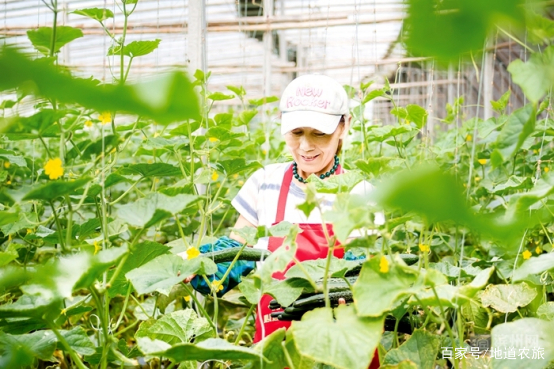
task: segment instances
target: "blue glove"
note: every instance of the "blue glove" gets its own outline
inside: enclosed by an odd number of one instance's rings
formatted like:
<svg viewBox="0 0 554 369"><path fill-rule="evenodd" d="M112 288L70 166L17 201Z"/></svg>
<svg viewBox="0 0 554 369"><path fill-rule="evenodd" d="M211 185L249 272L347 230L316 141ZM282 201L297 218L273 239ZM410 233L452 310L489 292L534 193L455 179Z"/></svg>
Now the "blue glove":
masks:
<svg viewBox="0 0 554 369"><path fill-rule="evenodd" d="M241 282L241 277L249 274L255 267L255 262L251 261L237 260L233 266L226 280L221 281L232 262L217 263L218 270L215 274L207 276L207 278L210 282L219 281L217 283L219 290L217 293L217 297L221 297L227 292L232 289ZM242 244L225 236L220 238L214 244L207 244L200 246L199 251L202 253L206 253L236 247L241 247ZM191 284L195 290L205 295L211 294L211 286L208 285L203 277L197 275L192 279Z"/></svg>
<svg viewBox="0 0 554 369"><path fill-rule="evenodd" d="M343 256L343 259L349 261L363 260L367 258L366 257L364 254L361 254L357 255L350 250L347 250Z"/></svg>

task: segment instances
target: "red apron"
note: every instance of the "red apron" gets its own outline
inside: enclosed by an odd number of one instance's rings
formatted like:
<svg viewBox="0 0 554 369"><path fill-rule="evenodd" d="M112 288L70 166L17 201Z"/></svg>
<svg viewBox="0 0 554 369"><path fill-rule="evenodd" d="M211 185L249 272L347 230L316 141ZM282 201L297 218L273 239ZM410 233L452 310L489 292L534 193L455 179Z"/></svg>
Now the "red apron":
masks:
<svg viewBox="0 0 554 369"><path fill-rule="evenodd" d="M312 260L326 258L329 249L322 224L308 223L299 223L298 226L302 231L296 237L297 249L295 256L297 260L302 261ZM256 320L256 330L254 340L255 344L279 328L284 327L288 329L292 322L288 321L280 321L276 318L271 317L272 312L282 311L284 309L270 310L269 303L274 298L267 294L263 295L257 307ZM282 181L275 220L274 224L280 223L284 218L286 203L289 190L293 175L292 168L292 164L286 171ZM273 252L282 245L284 237L269 237L268 250ZM286 268L284 272L275 272L271 277L281 280L285 279L285 274L287 270L295 264L293 260ZM344 249L340 247L335 247L333 251L333 255L338 258L342 258L344 254ZM378 354L376 349L373 361L371 362L370 369L379 368ZM328 233L331 238L334 234L331 224L326 224ZM339 165L335 174L342 174L342 169ZM341 246L337 240L334 246Z"/></svg>

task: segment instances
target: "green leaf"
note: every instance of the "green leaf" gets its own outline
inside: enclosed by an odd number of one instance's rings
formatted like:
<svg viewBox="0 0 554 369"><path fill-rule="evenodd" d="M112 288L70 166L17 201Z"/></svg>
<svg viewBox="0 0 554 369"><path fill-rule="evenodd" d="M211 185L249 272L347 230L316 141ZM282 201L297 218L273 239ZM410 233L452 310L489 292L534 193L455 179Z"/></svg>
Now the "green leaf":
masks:
<svg viewBox="0 0 554 369"><path fill-rule="evenodd" d="M394 263L390 263L388 272L380 272L380 262L379 258L375 257L364 263L360 275L353 288L354 303L360 316L375 317L381 316L393 307L394 303L419 290L419 286L413 286L418 278L418 272L404 264L401 259L397 257Z"/></svg>
<svg viewBox="0 0 554 369"><path fill-rule="evenodd" d="M220 92L216 92L209 95L208 94L208 99L210 99L214 101L220 101L227 100L235 98L235 96L233 95L227 95Z"/></svg>
<svg viewBox="0 0 554 369"><path fill-rule="evenodd" d="M45 56L49 56L52 42L52 34L53 30L52 27L41 27L35 30L28 30L27 35L34 47ZM83 37L83 33L81 29L68 26L62 26L58 25L56 28L56 37L54 51L55 54L59 52L61 48L68 43L78 38Z"/></svg>
<svg viewBox="0 0 554 369"><path fill-rule="evenodd" d="M19 218L20 220L20 214L13 212L0 211L0 226L8 225L11 223L18 221Z"/></svg>
<svg viewBox="0 0 554 369"><path fill-rule="evenodd" d="M0 227L0 230L6 235L12 235L23 229L34 228L38 222L37 215L33 213L20 212L17 220L4 226Z"/></svg>
<svg viewBox="0 0 554 369"><path fill-rule="evenodd" d="M272 296L283 306L288 306L298 299L303 292L312 292L313 289L310 283L304 278L291 278L287 277L287 279L280 281L274 281L269 285L264 285L263 292ZM255 302L258 303L259 299Z"/></svg>
<svg viewBox="0 0 554 369"><path fill-rule="evenodd" d="M91 340L87 335L84 329L80 326L77 326L70 330L59 330L60 333L65 339L71 348L81 355L93 355L95 352L95 346ZM55 336L52 338L56 338Z"/></svg>
<svg viewBox="0 0 554 369"><path fill-rule="evenodd" d="M511 91L509 90L503 94L500 99L496 101L492 100L490 101L491 105L495 111L499 113L503 113L510 99Z"/></svg>
<svg viewBox="0 0 554 369"><path fill-rule="evenodd" d="M333 224L335 234L340 242L345 243L351 236L352 231L356 229L366 228L370 229L375 228L372 209L367 197L356 194L342 193L337 195L332 210L324 213L324 219Z"/></svg>
<svg viewBox="0 0 554 369"><path fill-rule="evenodd" d="M523 283L507 285L505 284L489 285L481 295L481 300L484 306L489 306L500 312L505 313L515 312L520 307L528 305L537 296L537 291L533 288L523 282Z"/></svg>
<svg viewBox="0 0 554 369"><path fill-rule="evenodd" d="M437 355L441 341L440 337L424 330L416 329L407 341L402 344L399 348L389 351L384 358L384 364L399 364L406 360L413 362L419 369L433 369L436 355Z"/></svg>
<svg viewBox="0 0 554 369"><path fill-rule="evenodd" d="M80 15L102 22L107 19L115 17L112 11L108 9L104 8L84 8L86 9L81 9L73 11L72 13L75 14Z"/></svg>
<svg viewBox="0 0 554 369"><path fill-rule="evenodd" d="M27 164L24 158L24 157L18 155L13 151L8 150L0 149L0 158L2 158L15 165L19 167L26 168Z"/></svg>
<svg viewBox="0 0 554 369"><path fill-rule="evenodd" d="M536 313L539 318L544 320L553 321L554 319L554 303L553 301L549 301L542 304L537 308L537 312Z"/></svg>
<svg viewBox="0 0 554 369"><path fill-rule="evenodd" d="M418 366L413 362L409 360L404 360L397 364L390 364L382 365L381 364L380 369L418 369Z"/></svg>
<svg viewBox="0 0 554 369"><path fill-rule="evenodd" d="M62 103L78 103L84 107L93 109L100 112L109 111L125 112L152 118L161 123L166 124L191 118L195 119L199 117L199 107L198 98L192 84L183 72L175 72L162 74L156 78L139 84L130 84L98 85L98 81L73 78L66 72L62 71L57 67L40 60L32 61L18 52L7 47L0 50L0 68L3 72L3 77L0 81L0 90L16 88L20 86L33 86L32 93L56 100Z"/></svg>
<svg viewBox="0 0 554 369"><path fill-rule="evenodd" d="M122 54L131 58L142 56L149 54L158 48L159 44L161 40L157 38L156 40L134 41L124 46L122 51L120 45L115 45L111 47L108 51L108 56L116 55L120 55Z"/></svg>
<svg viewBox="0 0 554 369"><path fill-rule="evenodd" d="M146 329L141 331L140 337L146 337L153 339L159 339L171 345L182 343L188 343L195 339L195 342L201 342L201 337L205 338L213 336L213 331L211 326L205 318L199 318L192 309L186 309L184 310L179 310L163 316Z"/></svg>
<svg viewBox="0 0 554 369"><path fill-rule="evenodd" d="M238 119L239 125L247 125L253 118L253 117L259 112L255 109L251 110L244 110L239 114Z"/></svg>
<svg viewBox="0 0 554 369"><path fill-rule="evenodd" d="M341 192L349 192L359 183L363 180L363 177L359 171L353 170L354 171L349 171L340 175L336 175L329 177L324 181L319 178L315 175L311 175L308 180L310 183L314 183L317 192L322 193L331 193L335 194Z"/></svg>
<svg viewBox="0 0 554 369"><path fill-rule="evenodd" d="M384 91L382 90L375 90L366 95L362 101L362 104L365 104L374 99L378 97L384 96L386 95Z"/></svg>
<svg viewBox="0 0 554 369"><path fill-rule="evenodd" d="M374 351L380 339L383 327L383 318L362 318L357 316L353 306L339 306L335 311L335 319L333 315L333 310L329 308L320 308L307 312L300 321L293 322L291 329L298 350L301 354L319 362L339 368L350 369L367 369L373 357Z"/></svg>
<svg viewBox="0 0 554 369"><path fill-rule="evenodd" d="M233 92L239 97L245 96L246 95L246 91L244 90L243 86L238 87L230 85L227 86L227 90L228 89Z"/></svg>
<svg viewBox="0 0 554 369"><path fill-rule="evenodd" d="M126 294L129 284L125 276L128 272L145 264L158 256L169 253L170 249L169 247L162 245L156 242L149 241L145 241L134 246L134 248L130 251L129 255L125 261L119 274L110 287L108 291L111 298L119 294L122 295Z"/></svg>
<svg viewBox="0 0 554 369"><path fill-rule="evenodd" d="M189 205L199 200L199 196L186 194L179 194L173 197L167 196L160 193L150 193L146 197L130 203L120 206L117 210L117 215L120 219L133 226L138 227L143 227L147 228L162 220L170 217L181 212Z"/></svg>
<svg viewBox="0 0 554 369"><path fill-rule="evenodd" d="M51 361L52 355L56 347L56 342L50 338L54 335L51 331L39 331L28 334L16 335L6 334L0 330L0 367L5 368L21 368L33 366L35 362L36 358L46 361Z"/></svg>
<svg viewBox="0 0 554 369"><path fill-rule="evenodd" d="M264 104L268 104L274 102L279 101L279 98L275 96L268 96L270 97L265 97L258 99L251 99L247 101L252 105L258 106L262 106Z"/></svg>
<svg viewBox="0 0 554 369"><path fill-rule="evenodd" d="M414 123L420 129L424 128L423 127L427 122L428 112L423 108L417 105L413 104L407 104L406 109L408 114L407 118L409 121Z"/></svg>
<svg viewBox="0 0 554 369"><path fill-rule="evenodd" d="M91 180L88 178L82 178L77 180L69 182L61 181L52 181L45 184L37 186L23 197L23 200L37 200L52 201L61 196L72 194L76 190L82 187Z"/></svg>
<svg viewBox="0 0 554 369"><path fill-rule="evenodd" d="M0 305L0 317L38 317L42 318L47 310L57 311L61 310L61 299L51 300L46 299L42 296L37 295L33 296L26 295L22 295L18 300L10 304ZM20 279L24 281L24 278Z"/></svg>
<svg viewBox="0 0 554 369"><path fill-rule="evenodd" d="M257 169L263 167L260 163L256 161L251 161L247 163L245 159L241 158L236 158L238 159L224 160L217 162L218 169L224 172L228 176L229 176L243 172L247 170Z"/></svg>
<svg viewBox="0 0 554 369"><path fill-rule="evenodd" d="M269 335L259 342L253 347L254 351L258 352L271 362L269 363L261 362L258 360L248 363L245 367L245 369L281 369L287 367L288 363L284 355L282 344L285 338L286 330L285 328L280 328Z"/></svg>
<svg viewBox="0 0 554 369"><path fill-rule="evenodd" d="M522 265L517 269L515 271L512 277L513 281L520 281L526 278L531 275L538 275L546 271L554 268L554 253L546 253L538 256L537 257L533 257L528 260L524 261Z"/></svg>
<svg viewBox="0 0 554 369"><path fill-rule="evenodd" d="M407 19L405 19L403 28L407 49L411 55L436 57L441 61L453 61L464 55L468 56L469 52L482 49L489 31L499 24L507 29L512 25L522 24L524 19L520 6L522 2L518 0L502 0L486 1L472 0L457 2L442 2L438 3L433 0L408 0ZM459 38L460 33L464 35L463 39Z"/></svg>
<svg viewBox="0 0 554 369"><path fill-rule="evenodd" d="M168 296L172 287L176 284L181 282L187 277L193 274L213 274L217 271L217 267L210 259L204 258L196 258L188 260L184 260L180 257L175 255L161 255L141 266L132 270L124 275L131 282L138 293L141 294L150 293L156 291Z"/></svg>
<svg viewBox="0 0 554 369"><path fill-rule="evenodd" d="M535 130L536 112L535 106L527 105L526 106L517 110L510 115L506 124L498 136L496 143L496 148L503 154L504 158L510 158L514 156L522 146L524 142Z"/></svg>
<svg viewBox="0 0 554 369"><path fill-rule="evenodd" d="M502 350L499 356L503 359L493 358L492 364L492 368L497 369L518 369L522 368L531 369L541 369L546 368L551 361L554 360L554 323L534 318L523 318L516 321L497 325L492 330L492 347ZM516 360L508 359L506 354L512 347L516 354ZM543 355L534 355L534 350L543 349ZM523 351L527 353L528 357L518 355Z"/></svg>
<svg viewBox="0 0 554 369"><path fill-rule="evenodd" d="M216 358L219 360L260 360L261 355L255 351L246 347L236 346L222 339L216 338L211 338L196 344L185 343L175 345L172 347L159 340L152 340L147 337L142 337L137 339L139 347L143 353L153 356L162 356L170 359L176 362L191 361L191 360L202 361L212 360Z"/></svg>
<svg viewBox="0 0 554 369"><path fill-rule="evenodd" d="M151 164L142 163L138 164L134 164L122 167L117 171L123 175L140 175L146 178L151 177L159 177L178 176L183 175L181 171L178 167L165 163L153 163Z"/></svg>
<svg viewBox="0 0 554 369"><path fill-rule="evenodd" d="M532 53L526 63L519 59L514 60L507 68L510 73L514 82L519 85L528 99L535 104L549 91L554 82L554 72L552 67L554 64L554 46L549 46L539 53Z"/></svg>

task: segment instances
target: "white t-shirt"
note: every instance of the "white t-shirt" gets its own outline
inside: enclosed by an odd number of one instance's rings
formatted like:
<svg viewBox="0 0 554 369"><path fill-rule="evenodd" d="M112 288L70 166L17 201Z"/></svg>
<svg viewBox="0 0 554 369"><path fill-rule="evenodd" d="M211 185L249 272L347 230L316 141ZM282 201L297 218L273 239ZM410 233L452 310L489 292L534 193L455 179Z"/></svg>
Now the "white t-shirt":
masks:
<svg viewBox="0 0 554 369"><path fill-rule="evenodd" d="M255 226L262 226L271 227L275 220L277 205L284 174L293 162L271 164L256 171L245 183L231 203L236 210L247 220ZM306 193L292 181L290 186L285 209L284 220L293 223L313 223L322 224L321 212L316 207L307 218L301 210L297 209L298 205L303 204L306 200ZM321 209L323 213L331 210L336 194L327 194L317 193L318 198L322 200ZM368 181L362 181L354 187L351 193L364 194L372 190L373 186ZM267 249L267 238L261 238L254 247ZM376 214L376 224L379 220L379 214Z"/></svg>

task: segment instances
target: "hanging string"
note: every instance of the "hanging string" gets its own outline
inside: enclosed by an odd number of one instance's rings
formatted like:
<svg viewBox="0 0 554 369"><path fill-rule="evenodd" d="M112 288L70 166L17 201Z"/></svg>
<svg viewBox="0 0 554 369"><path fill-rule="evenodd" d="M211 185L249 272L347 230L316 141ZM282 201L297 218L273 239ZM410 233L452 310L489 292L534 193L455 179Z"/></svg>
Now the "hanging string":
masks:
<svg viewBox="0 0 554 369"><path fill-rule="evenodd" d="M327 0L326 24L324 31L324 37L323 58L323 73L326 73L327 65L327 38L329 22L330 4L330 0Z"/></svg>

